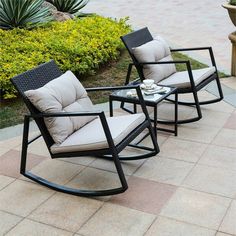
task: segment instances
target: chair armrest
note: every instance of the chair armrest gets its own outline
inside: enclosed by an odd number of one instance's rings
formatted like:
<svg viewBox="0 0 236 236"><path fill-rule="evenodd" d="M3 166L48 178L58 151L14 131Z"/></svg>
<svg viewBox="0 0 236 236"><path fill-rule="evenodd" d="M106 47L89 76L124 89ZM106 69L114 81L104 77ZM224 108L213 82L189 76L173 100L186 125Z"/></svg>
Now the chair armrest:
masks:
<svg viewBox="0 0 236 236"><path fill-rule="evenodd" d="M141 106L142 110L146 117L146 119L150 120L148 113L143 96L139 85L138 84L136 85L119 86L113 87L106 87L90 88L86 88L86 91L92 91L90 92L94 91L98 91L115 90L121 90L136 89L138 98Z"/></svg>
<svg viewBox="0 0 236 236"><path fill-rule="evenodd" d="M186 51L191 51L204 50L208 50L210 55L210 60L211 58L212 65L216 67L215 59L214 56L213 52L212 47L196 47L192 48L184 48L174 49L170 49L171 52Z"/></svg>
<svg viewBox="0 0 236 236"><path fill-rule="evenodd" d="M176 48L172 49L171 47L170 51L172 52L181 51L187 51L202 50L208 50L212 47L195 47L193 48Z"/></svg>
<svg viewBox="0 0 236 236"><path fill-rule="evenodd" d="M132 69L135 64L133 63L129 63L127 72L125 81L125 85L128 85L129 83L130 78L132 71Z"/></svg>
<svg viewBox="0 0 236 236"><path fill-rule="evenodd" d="M137 63L137 65L142 65L140 66L144 65L148 65L163 64L179 64L177 63L182 64L186 64L190 61L186 60L182 60L184 61L166 61L152 62L147 62Z"/></svg>
<svg viewBox="0 0 236 236"><path fill-rule="evenodd" d="M137 85L126 85L128 86L123 86L107 87L100 87L90 88L86 88L86 91L90 92L97 91L107 91L112 90L110 91L115 90L121 90L125 89L124 90L131 89L135 89L135 88L139 86Z"/></svg>
<svg viewBox="0 0 236 236"><path fill-rule="evenodd" d="M27 117L36 118L53 117L65 117L70 116L68 117L81 116L98 116L103 112L101 111L97 112L93 112L92 110L92 112L88 111L89 112L66 112L50 113L46 113L32 114L28 114L24 116Z"/></svg>
<svg viewBox="0 0 236 236"><path fill-rule="evenodd" d="M138 98L139 99L142 110L148 120L149 118L150 120L146 107L141 90L138 84L136 85L119 86L113 87L106 87L90 88L86 88L86 91L92 91L90 92L94 91L98 91L115 90L121 90L136 89Z"/></svg>

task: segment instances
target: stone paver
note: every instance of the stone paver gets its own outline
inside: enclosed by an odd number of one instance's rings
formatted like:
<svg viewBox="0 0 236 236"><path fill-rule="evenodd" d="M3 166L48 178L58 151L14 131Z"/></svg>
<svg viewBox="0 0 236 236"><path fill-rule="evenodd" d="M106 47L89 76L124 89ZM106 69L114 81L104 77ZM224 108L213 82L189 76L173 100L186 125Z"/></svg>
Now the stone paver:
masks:
<svg viewBox="0 0 236 236"><path fill-rule="evenodd" d="M116 188L120 187L120 183L118 175L112 172L100 170L98 169L87 167L72 179L68 184L68 186L73 188L88 189L97 189L97 190L109 188Z"/></svg>
<svg viewBox="0 0 236 236"><path fill-rule="evenodd" d="M204 112L206 110L220 111L221 112L230 113L230 114L234 112L235 108L234 106L233 108L233 106L229 104L224 101L220 101L222 102L210 104L206 106L202 106L201 109Z"/></svg>
<svg viewBox="0 0 236 236"><path fill-rule="evenodd" d="M11 150L1 156L0 163L0 174L2 175L6 175L10 177L16 178L20 177L20 164L21 158L20 160L21 154L19 151L13 150ZM27 170L29 170L41 162L45 160L46 159L42 156L40 156L28 153L27 166Z"/></svg>
<svg viewBox="0 0 236 236"><path fill-rule="evenodd" d="M219 127L210 127L207 125L201 125L195 122L190 124L190 123L180 127L178 131L178 138L189 140L197 142L204 143L208 144L212 142L212 141L215 137L216 136L220 129Z"/></svg>
<svg viewBox="0 0 236 236"><path fill-rule="evenodd" d="M50 190L42 187L33 183L30 183L25 181L17 180L12 183L2 190L0 192L0 210L6 211L17 215L25 217L29 214L53 194L53 191Z"/></svg>
<svg viewBox="0 0 236 236"><path fill-rule="evenodd" d="M235 123L236 117L236 112L235 112L232 114L231 115L228 119L224 125L224 128L235 129L236 129L236 121Z"/></svg>
<svg viewBox="0 0 236 236"><path fill-rule="evenodd" d="M195 191L181 188L180 187L160 213L163 216L171 218L193 224L208 228L210 229L217 230L228 208L230 203L230 199L200 192Z"/></svg>
<svg viewBox="0 0 236 236"><path fill-rule="evenodd" d="M175 192L177 188L174 186L160 183L140 178L135 177L131 177L128 181L129 189L123 194L118 195L111 198L110 202L116 204L134 209L153 214L157 215L165 205Z"/></svg>
<svg viewBox="0 0 236 236"><path fill-rule="evenodd" d="M9 150L9 149L1 147L0 151L0 155L2 155L8 152Z"/></svg>
<svg viewBox="0 0 236 236"><path fill-rule="evenodd" d="M214 144L231 148L236 148L236 130L234 129L229 129L223 128L217 135L212 142Z"/></svg>
<svg viewBox="0 0 236 236"><path fill-rule="evenodd" d="M176 220L164 217L158 217L158 218L153 224L150 228L145 235L146 236L174 236L172 235L179 236L206 236L214 236L216 231L205 228L190 224L184 222L176 221Z"/></svg>
<svg viewBox="0 0 236 236"><path fill-rule="evenodd" d="M57 236L71 236L74 234L60 229L43 224L26 219L21 222L14 228L8 233L5 235L10 236L16 236L14 235L21 236L25 236L29 235L34 236L44 235Z"/></svg>
<svg viewBox="0 0 236 236"><path fill-rule="evenodd" d="M236 90L236 82L235 77L229 77L231 78L228 77L226 78L221 80L222 83L228 87L230 87L232 89Z"/></svg>
<svg viewBox="0 0 236 236"><path fill-rule="evenodd" d="M23 219L22 218L18 216L4 212L0 211L0 235L4 235L6 233L12 228L19 222Z"/></svg>
<svg viewBox="0 0 236 236"><path fill-rule="evenodd" d="M135 210L128 208L106 203L79 231L82 235L89 236L94 236L94 234L99 235L107 236L114 235L120 236L129 235L142 236L147 230L154 220L155 216L154 215Z"/></svg>
<svg viewBox="0 0 236 236"><path fill-rule="evenodd" d="M221 226L220 227L220 231L227 233L236 235L236 227L235 223L236 215L236 201L234 200L231 205L225 217Z"/></svg>
<svg viewBox="0 0 236 236"><path fill-rule="evenodd" d="M73 177L81 171L82 171L84 167L80 165L73 164L68 162L61 162L63 161L48 159L50 160L47 160L42 162L34 168L32 170L35 174L52 182L59 184L65 184L70 181Z"/></svg>
<svg viewBox="0 0 236 236"><path fill-rule="evenodd" d="M209 127L223 127L223 126L230 116L230 115L231 114L227 113L212 111L205 111L205 109L202 113L203 116L201 120L199 120L198 124L207 125Z"/></svg>
<svg viewBox="0 0 236 236"><path fill-rule="evenodd" d="M228 234L227 234L220 232L219 232L215 235L218 236L233 236Z"/></svg>
<svg viewBox="0 0 236 236"><path fill-rule="evenodd" d="M38 139L30 145L29 144L28 150L30 153L43 156L48 157L50 157L50 155L46 145L42 137ZM21 145L20 145L16 147L15 150L21 150Z"/></svg>
<svg viewBox="0 0 236 236"><path fill-rule="evenodd" d="M113 161L108 161L104 159L98 159L96 160L89 165L92 167L99 168L105 170L112 171L116 173L117 173L115 166ZM125 174L130 175L132 174L143 164L144 160L134 160L136 161L128 162L124 162L123 165L123 169ZM131 152L127 152L123 154L130 155Z"/></svg>
<svg viewBox="0 0 236 236"><path fill-rule="evenodd" d="M4 151L3 152L2 154L6 152L7 149L8 151L21 145L21 143L22 137L20 136L16 136L16 137L9 139L3 141L5 142L1 141L0 142L0 149Z"/></svg>
<svg viewBox="0 0 236 236"><path fill-rule="evenodd" d="M138 177L144 178L155 181L163 183L172 184L177 186L181 184L184 179L188 174L190 172L194 165L193 163L186 162L167 158L163 158L160 157L147 160L144 164L134 175Z"/></svg>
<svg viewBox="0 0 236 236"><path fill-rule="evenodd" d="M182 140L178 138L174 138L170 137L162 146L159 155L163 157L171 158L189 162L197 162L205 150L207 146L207 144L198 143L185 140ZM191 149L189 148L191 145Z"/></svg>
<svg viewBox="0 0 236 236"><path fill-rule="evenodd" d="M202 156L199 162L200 164L212 166L220 168L224 170L227 169L236 171L236 157L235 159L236 153L236 149L225 147L213 145L209 145L206 151Z"/></svg>
<svg viewBox="0 0 236 236"><path fill-rule="evenodd" d="M200 191L205 191L203 192L218 194L227 197L234 198L235 195L236 197L236 171L226 170L222 168L211 167L207 166L197 165L194 168L185 180L183 184L183 186Z"/></svg>
<svg viewBox="0 0 236 236"><path fill-rule="evenodd" d="M72 232L77 232L82 225L102 206L103 202L91 199L61 194L62 193L58 193L43 204L30 215L29 218L39 222L43 223Z"/></svg>
<svg viewBox="0 0 236 236"><path fill-rule="evenodd" d="M15 180L16 179L7 176L1 175L0 176L0 191L2 189Z"/></svg>

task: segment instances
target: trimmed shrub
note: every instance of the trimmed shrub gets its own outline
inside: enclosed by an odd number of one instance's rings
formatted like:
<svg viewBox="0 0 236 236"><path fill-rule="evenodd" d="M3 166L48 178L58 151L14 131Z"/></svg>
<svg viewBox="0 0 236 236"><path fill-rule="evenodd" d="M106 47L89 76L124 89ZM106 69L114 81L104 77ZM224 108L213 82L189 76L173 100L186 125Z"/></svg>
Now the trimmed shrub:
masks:
<svg viewBox="0 0 236 236"><path fill-rule="evenodd" d="M16 93L10 81L10 78L16 75L32 68L53 58L63 71L70 70L77 74L91 74L102 65L112 60L117 59L119 52L123 47L120 36L129 32L130 28L126 23L126 19L122 19L118 21L98 16L73 20L68 20L64 22L52 22L47 24L42 27L35 28L31 30L19 29L18 28L8 31L0 29L0 83L3 94L3 98L7 99L15 97Z"/></svg>

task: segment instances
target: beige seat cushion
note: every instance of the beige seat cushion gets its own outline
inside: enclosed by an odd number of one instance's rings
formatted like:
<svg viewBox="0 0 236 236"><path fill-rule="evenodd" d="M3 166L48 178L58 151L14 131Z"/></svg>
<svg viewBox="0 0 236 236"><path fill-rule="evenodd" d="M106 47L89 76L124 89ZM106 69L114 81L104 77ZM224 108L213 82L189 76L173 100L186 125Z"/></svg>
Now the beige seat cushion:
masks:
<svg viewBox="0 0 236 236"><path fill-rule="evenodd" d="M177 72L173 74L167 78L158 83L159 85L174 86L172 87L183 88L188 88L191 86L189 76L187 71L182 71L184 72ZM208 67L208 68L193 70L192 71L195 84L196 85L197 85L203 81L205 79L211 75L216 71L216 68L214 67Z"/></svg>
<svg viewBox="0 0 236 236"><path fill-rule="evenodd" d="M52 145L51 150L52 153L74 152L77 151L92 150L108 148L108 144L106 138L100 119L96 117L96 119L87 124L83 127L68 137L64 142L60 144L56 144ZM142 112L137 114L127 115L115 117L108 117L107 120L112 136L115 145L119 144L123 139L139 125L145 120L145 116Z"/></svg>
<svg viewBox="0 0 236 236"><path fill-rule="evenodd" d="M67 71L67 72L38 89L34 90L29 90L25 92L25 94L35 107L40 111L46 113L71 112L93 111L94 107L91 101L87 95L86 91L82 85L76 77L71 71ZM82 116L80 117L58 117L52 118L52 117L44 119L49 132L56 144L57 143L61 143L70 135L76 130L77 130L92 120L96 118L91 116Z"/></svg>
<svg viewBox="0 0 236 236"><path fill-rule="evenodd" d="M168 45L165 41L164 39L159 36L153 40L138 47L134 48L133 49L133 53L135 57L140 63L145 62L153 62L168 61L172 61L173 59L172 60L170 49ZM175 64L159 64L157 65L145 65L143 68L144 77L147 79L152 79L157 83L167 77L176 72L176 69Z"/></svg>

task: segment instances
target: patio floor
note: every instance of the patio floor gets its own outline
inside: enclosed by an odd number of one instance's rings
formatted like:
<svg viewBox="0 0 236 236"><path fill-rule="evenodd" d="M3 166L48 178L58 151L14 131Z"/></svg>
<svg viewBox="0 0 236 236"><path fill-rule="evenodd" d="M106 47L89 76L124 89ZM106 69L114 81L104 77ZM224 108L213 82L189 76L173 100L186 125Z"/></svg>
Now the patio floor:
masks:
<svg viewBox="0 0 236 236"><path fill-rule="evenodd" d="M53 191L27 180L19 174L19 168L21 144L21 136L1 141L0 148L0 235L15 235L19 236L34 235L59 235L102 236L125 235L196 236L216 236L236 235L236 107L224 101L217 104L209 105L202 107L203 117L199 122L179 126L179 133L177 137L164 133L158 133L158 140L161 151L156 157L146 160L123 163L123 167L128 180L129 188L125 193L111 197L95 198L85 198L67 195ZM91 157L57 160L51 160L43 142L40 138L29 148L30 158L28 168L34 172L53 181L70 186L86 186L98 188L113 186L118 183L112 162ZM227 96L227 89L233 89L235 93L229 93L235 96L236 92L236 78L222 79ZM193 111L186 108L180 108L181 116L191 116ZM201 97L212 97L211 93L203 91ZM160 105L159 112L165 115L166 107ZM144 143L149 145L150 140L145 138Z"/></svg>
<svg viewBox="0 0 236 236"><path fill-rule="evenodd" d="M111 0L107 1L91 0L84 9L88 12L94 12L98 14L110 17L117 18L125 17L129 16L129 22L135 30L147 26L154 36L159 35L164 37L170 44L174 48L208 46L212 46L218 68L219 69L228 73L230 72L231 51L231 44L228 39L228 35L235 30L235 26L230 21L227 11L221 5L227 1L225 0L199 0L193 3L192 1L186 0L167 0L163 1L153 0L146 0L145 2L141 0ZM189 53L189 55L196 59L205 63L209 63L209 54L202 51L196 52L197 51Z"/></svg>

